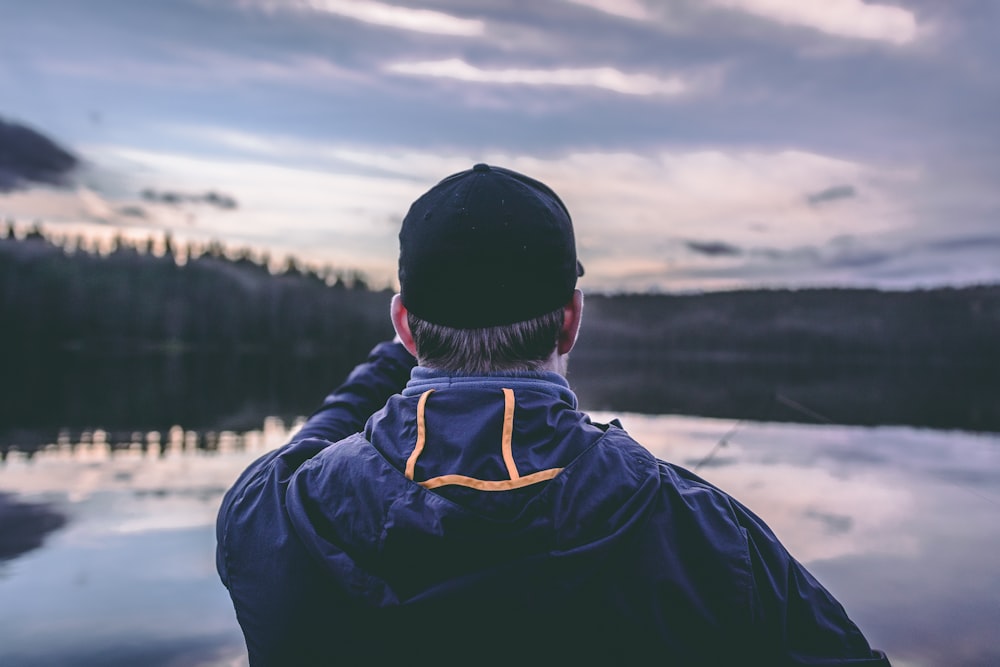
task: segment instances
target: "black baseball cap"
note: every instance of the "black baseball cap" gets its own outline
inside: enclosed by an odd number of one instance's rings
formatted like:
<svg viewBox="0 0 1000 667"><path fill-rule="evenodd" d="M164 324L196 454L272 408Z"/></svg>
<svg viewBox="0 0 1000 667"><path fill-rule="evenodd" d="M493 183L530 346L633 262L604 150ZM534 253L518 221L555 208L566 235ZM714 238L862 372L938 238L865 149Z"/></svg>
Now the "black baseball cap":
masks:
<svg viewBox="0 0 1000 667"><path fill-rule="evenodd" d="M399 232L400 249L398 272L402 302L409 312L428 322L459 329L485 328L528 320L553 311L569 302L583 269L577 259L574 233L570 214L561 200L546 184L511 170L480 163L471 169L446 177L412 204Z"/></svg>

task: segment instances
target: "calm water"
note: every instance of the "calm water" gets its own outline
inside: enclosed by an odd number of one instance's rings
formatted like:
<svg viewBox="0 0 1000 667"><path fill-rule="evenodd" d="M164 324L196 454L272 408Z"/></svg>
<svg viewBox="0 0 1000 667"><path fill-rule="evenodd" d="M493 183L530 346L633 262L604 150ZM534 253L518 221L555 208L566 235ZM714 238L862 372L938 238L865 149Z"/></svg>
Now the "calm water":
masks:
<svg viewBox="0 0 1000 667"><path fill-rule="evenodd" d="M625 427L659 456L694 469L760 513L790 549L838 597L875 645L887 651L895 666L1000 665L1000 558L1000 435L894 427L812 426L681 417L594 413L599 420L619 415ZM206 440L176 428L160 436L135 433L132 445L111 447L102 431L64 438L29 455L12 451L0 465L0 517L24 535L3 535L0 556L0 665L128 665L169 666L246 665L246 657L232 608L214 570L214 517L223 492L248 462L286 440L294 426L270 418L259 429L243 433L223 432Z"/></svg>

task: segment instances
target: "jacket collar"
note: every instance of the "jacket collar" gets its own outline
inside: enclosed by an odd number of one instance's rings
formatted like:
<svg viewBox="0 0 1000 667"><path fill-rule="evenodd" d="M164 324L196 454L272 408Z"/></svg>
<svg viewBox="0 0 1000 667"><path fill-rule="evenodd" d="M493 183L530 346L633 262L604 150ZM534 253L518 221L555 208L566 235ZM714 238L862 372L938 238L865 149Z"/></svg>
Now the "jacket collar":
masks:
<svg viewBox="0 0 1000 667"><path fill-rule="evenodd" d="M417 396L431 389L438 390L451 387L473 389L493 389L508 388L516 390L521 389L529 389L547 394L555 399L569 404L573 409L577 409L577 399L565 377L552 371L532 371L496 372L480 375L470 375L452 374L418 365L411 370L411 376L401 395L408 397Z"/></svg>

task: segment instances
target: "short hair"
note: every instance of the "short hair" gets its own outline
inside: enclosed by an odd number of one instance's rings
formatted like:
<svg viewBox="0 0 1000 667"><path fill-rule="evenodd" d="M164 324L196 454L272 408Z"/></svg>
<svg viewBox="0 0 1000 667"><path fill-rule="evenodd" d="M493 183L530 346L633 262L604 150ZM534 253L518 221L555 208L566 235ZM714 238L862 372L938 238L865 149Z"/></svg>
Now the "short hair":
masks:
<svg viewBox="0 0 1000 667"><path fill-rule="evenodd" d="M534 371L539 369L555 350L564 320L564 307L560 308L538 317L515 323L483 328L461 329L443 326L422 320L411 312L407 313L408 324L417 349L417 357L421 365L450 373L463 374L480 374L492 371Z"/></svg>

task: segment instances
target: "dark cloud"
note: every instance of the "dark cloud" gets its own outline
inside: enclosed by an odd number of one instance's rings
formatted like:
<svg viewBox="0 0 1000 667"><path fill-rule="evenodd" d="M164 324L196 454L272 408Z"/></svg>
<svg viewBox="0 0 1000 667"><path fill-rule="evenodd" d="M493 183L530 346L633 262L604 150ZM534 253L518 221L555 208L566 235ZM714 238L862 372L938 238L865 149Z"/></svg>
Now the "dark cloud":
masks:
<svg viewBox="0 0 1000 667"><path fill-rule="evenodd" d="M810 510L804 513L807 518L819 521L824 526L826 533L832 535L848 533L853 525L853 520L851 516L830 513L814 510Z"/></svg>
<svg viewBox="0 0 1000 667"><path fill-rule="evenodd" d="M902 248L892 252L866 246L852 237L845 236L833 240L822 247L804 246L787 249L762 247L753 249L750 254L755 257L774 262L795 264L803 268L807 267L833 269L855 269L871 267L885 264L900 256L906 251Z"/></svg>
<svg viewBox="0 0 1000 667"><path fill-rule="evenodd" d="M994 235L974 235L970 236L963 236L934 241L926 244L926 248L932 250L942 250L946 251L951 250L978 249L986 247L1000 247L1000 236Z"/></svg>
<svg viewBox="0 0 1000 667"><path fill-rule="evenodd" d="M680 267L664 272L672 278L734 280L761 285L811 285L830 284L862 286L877 285L894 288L948 284L955 285L997 283L996 252L1000 245L1000 234L981 233L960 235L932 240L880 239L846 236L837 237L824 244L781 248L764 246L744 248L741 257L746 261Z"/></svg>
<svg viewBox="0 0 1000 667"><path fill-rule="evenodd" d="M808 203L812 205L818 205L836 200L853 198L857 196L857 191L852 185L837 185L809 195L807 197Z"/></svg>
<svg viewBox="0 0 1000 667"><path fill-rule="evenodd" d="M858 268L869 267L883 264L891 260L893 256L891 253L875 250L851 248L847 250L841 251L825 259L824 265L833 268Z"/></svg>
<svg viewBox="0 0 1000 667"><path fill-rule="evenodd" d="M122 207L117 210L118 214L125 217L144 219L148 217L145 209L141 206L130 205Z"/></svg>
<svg viewBox="0 0 1000 667"><path fill-rule="evenodd" d="M79 163L78 158L70 152L39 132L20 124L6 121L0 117L0 193L28 187L33 184L66 185L70 175Z"/></svg>
<svg viewBox="0 0 1000 667"><path fill-rule="evenodd" d="M733 256L737 256L742 254L742 250L738 247L721 241L696 241L690 240L685 242L685 246L691 251L702 255L714 257Z"/></svg>
<svg viewBox="0 0 1000 667"><path fill-rule="evenodd" d="M158 191L151 189L145 189L140 194L145 201L176 206L189 203L194 204L206 204L220 209L229 210L235 209L239 206L233 197L212 191L194 194L169 191Z"/></svg>

